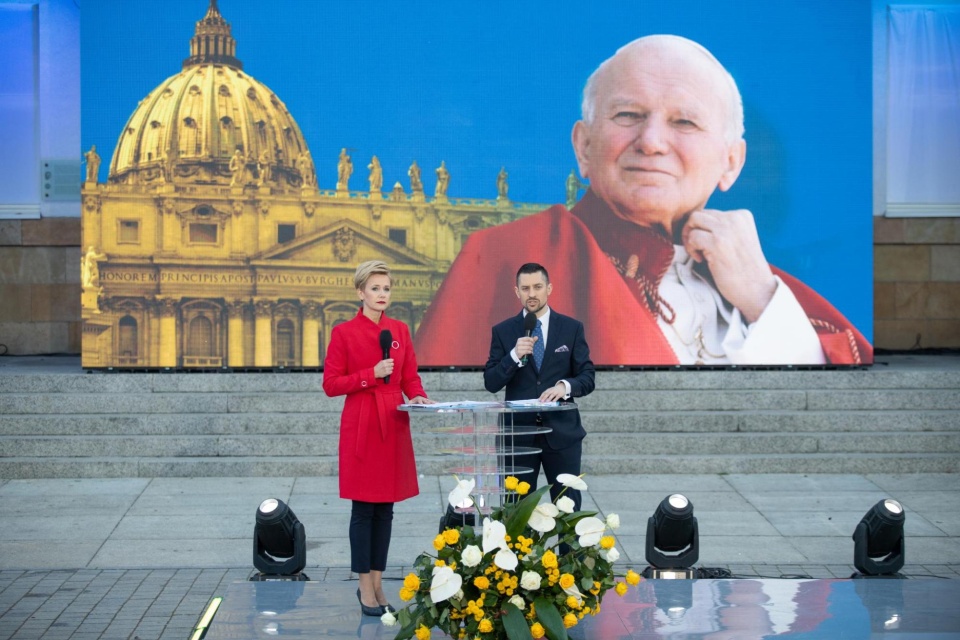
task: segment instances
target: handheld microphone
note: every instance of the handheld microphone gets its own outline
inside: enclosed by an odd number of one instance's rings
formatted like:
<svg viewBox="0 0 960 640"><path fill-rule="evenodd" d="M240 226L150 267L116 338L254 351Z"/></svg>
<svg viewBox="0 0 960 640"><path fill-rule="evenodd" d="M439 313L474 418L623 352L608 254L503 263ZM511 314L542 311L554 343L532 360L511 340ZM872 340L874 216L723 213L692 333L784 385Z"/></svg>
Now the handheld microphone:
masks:
<svg viewBox="0 0 960 640"><path fill-rule="evenodd" d="M528 312L524 318L524 323L525 337L530 337L535 329L536 328L537 320L536 314ZM526 366L529 354L525 354L521 359L521 363Z"/></svg>
<svg viewBox="0 0 960 640"><path fill-rule="evenodd" d="M388 359L392 341L392 335L389 329L385 329L381 331L379 338L379 343L382 350L383 359ZM390 375L386 375L384 379L385 384L389 384L390 379Z"/></svg>

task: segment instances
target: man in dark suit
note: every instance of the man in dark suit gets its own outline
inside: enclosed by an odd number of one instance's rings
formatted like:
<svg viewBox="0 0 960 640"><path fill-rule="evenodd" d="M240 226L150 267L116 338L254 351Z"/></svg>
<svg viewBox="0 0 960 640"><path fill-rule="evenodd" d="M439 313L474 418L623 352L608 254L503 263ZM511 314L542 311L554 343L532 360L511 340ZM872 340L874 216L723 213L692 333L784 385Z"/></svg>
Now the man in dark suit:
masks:
<svg viewBox="0 0 960 640"><path fill-rule="evenodd" d="M551 310L546 303L552 289L546 269L538 263L526 263L517 271L515 292L524 307L521 313L500 323L493 327L490 351L484 372L485 388L493 394L506 387L505 400L538 399L543 402L566 401L592 393L595 386L595 370L585 338L583 324L579 321ZM518 413L513 416L515 425L539 425L551 428L550 433L513 438L515 446L530 446L542 449L538 455L507 457L506 466L532 467L533 472L520 478L530 483L532 488L537 487L537 477L542 467L548 483L552 484L551 495L555 501L563 487L555 482L557 475L564 473L580 475L582 440L585 436L578 410L535 413ZM526 314L535 314L538 325L528 338L524 327ZM579 509L581 500L579 491L568 489L566 493Z"/></svg>

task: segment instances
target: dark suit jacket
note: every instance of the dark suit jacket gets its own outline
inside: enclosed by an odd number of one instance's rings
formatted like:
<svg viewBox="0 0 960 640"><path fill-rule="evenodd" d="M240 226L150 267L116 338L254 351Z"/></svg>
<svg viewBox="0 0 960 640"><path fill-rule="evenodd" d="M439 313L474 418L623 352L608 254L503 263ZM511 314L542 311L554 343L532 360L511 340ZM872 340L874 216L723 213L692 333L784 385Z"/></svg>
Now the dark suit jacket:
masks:
<svg viewBox="0 0 960 640"><path fill-rule="evenodd" d="M493 394L506 387L505 400L535 399L561 379L566 379L571 385L571 398L585 396L595 389L595 369L590 357L582 323L551 309L548 336L541 370L537 372L532 355L522 368L511 357L510 352L516 345L517 339L524 336L523 312L493 327L489 357L484 370L485 388ZM547 443L554 449L562 449L584 438L586 433L582 426L579 411L542 412L543 424L552 428L552 432L546 435ZM535 413L515 415L514 424L534 423Z"/></svg>

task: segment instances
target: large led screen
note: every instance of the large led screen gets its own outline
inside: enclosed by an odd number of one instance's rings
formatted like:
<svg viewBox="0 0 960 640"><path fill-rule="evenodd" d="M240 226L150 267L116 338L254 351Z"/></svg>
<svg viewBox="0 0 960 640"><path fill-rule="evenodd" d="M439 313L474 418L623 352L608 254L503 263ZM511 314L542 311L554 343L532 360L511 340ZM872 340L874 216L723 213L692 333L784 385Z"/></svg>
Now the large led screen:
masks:
<svg viewBox="0 0 960 640"><path fill-rule="evenodd" d="M394 289L389 314L411 326L421 367L483 366L493 325L522 312L515 274L523 263L541 263L550 275L550 309L583 321L593 360L599 366L736 365L858 365L872 362L871 76L870 3L671 2L370 3L228 0L101 0L84 4L82 16L83 277L83 366L90 368L320 368L332 328L358 313L353 271L364 260L383 259L391 266Z"/></svg>

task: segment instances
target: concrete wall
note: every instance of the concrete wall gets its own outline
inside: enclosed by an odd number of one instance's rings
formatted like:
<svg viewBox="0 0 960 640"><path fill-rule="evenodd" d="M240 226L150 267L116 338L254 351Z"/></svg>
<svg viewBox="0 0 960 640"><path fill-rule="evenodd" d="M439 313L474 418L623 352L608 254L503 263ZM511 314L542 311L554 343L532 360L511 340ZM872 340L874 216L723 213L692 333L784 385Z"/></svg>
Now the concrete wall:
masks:
<svg viewBox="0 0 960 640"><path fill-rule="evenodd" d="M80 224L79 218L43 218L36 220L0 220L0 344L6 345L8 355L66 353L79 355L81 342L80 299Z"/></svg>

